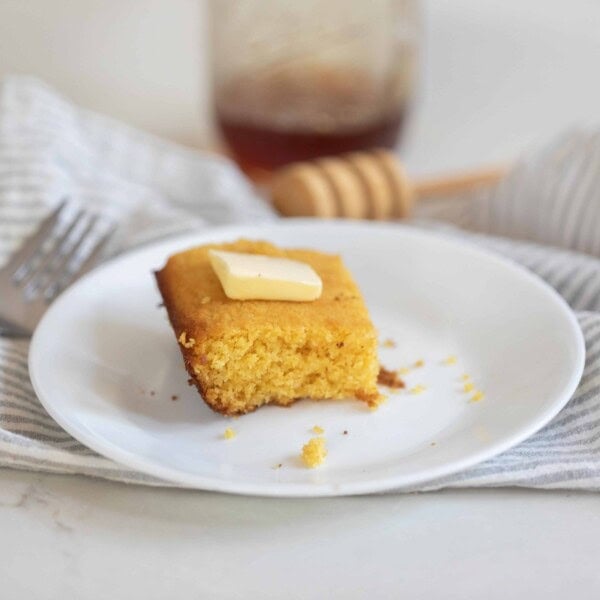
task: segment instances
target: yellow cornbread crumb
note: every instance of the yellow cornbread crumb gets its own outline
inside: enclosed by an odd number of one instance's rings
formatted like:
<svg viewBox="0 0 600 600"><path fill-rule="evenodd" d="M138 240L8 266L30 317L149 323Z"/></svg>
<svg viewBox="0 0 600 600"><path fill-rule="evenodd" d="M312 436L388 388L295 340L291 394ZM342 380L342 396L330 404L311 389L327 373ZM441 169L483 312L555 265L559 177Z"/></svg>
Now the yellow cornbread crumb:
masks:
<svg viewBox="0 0 600 600"><path fill-rule="evenodd" d="M236 437L236 433L233 429L228 427L228 428L225 429L223 436L226 440L232 439Z"/></svg>
<svg viewBox="0 0 600 600"><path fill-rule="evenodd" d="M418 359L414 364L414 368L420 368L424 366L424 360L422 359Z"/></svg>
<svg viewBox="0 0 600 600"><path fill-rule="evenodd" d="M324 433L324 429L321 427L317 425L316 425L312 427L312 430L314 433L319 435Z"/></svg>
<svg viewBox="0 0 600 600"><path fill-rule="evenodd" d="M211 300L212 299L208 296L204 296L201 300L200 303L203 304L208 304Z"/></svg>
<svg viewBox="0 0 600 600"><path fill-rule="evenodd" d="M483 399L485 395L482 391L478 390L477 389L471 398L470 397L470 402L477 402Z"/></svg>
<svg viewBox="0 0 600 600"><path fill-rule="evenodd" d="M310 439L303 447L301 457L305 466L309 468L314 468L323 463L327 455L327 451L324 438L320 437L316 437Z"/></svg>
<svg viewBox="0 0 600 600"><path fill-rule="evenodd" d="M457 363L457 358L455 355L451 355L444 359L443 364L448 365L453 365Z"/></svg>
<svg viewBox="0 0 600 600"><path fill-rule="evenodd" d="M193 347L195 344L195 339L193 338L186 339L187 335L185 331L183 331L179 337L178 340L179 342L183 347L188 349Z"/></svg>
<svg viewBox="0 0 600 600"><path fill-rule="evenodd" d="M423 393L427 388L423 385L419 384L412 387L409 391L409 393L417 395Z"/></svg>
<svg viewBox="0 0 600 600"><path fill-rule="evenodd" d="M398 369L397 373L402 376L407 374L410 373L410 368L405 367L401 367L403 368Z"/></svg>
<svg viewBox="0 0 600 600"><path fill-rule="evenodd" d="M386 348L394 348L396 347L396 343L392 339L388 338L382 343L382 346Z"/></svg>
<svg viewBox="0 0 600 600"><path fill-rule="evenodd" d="M465 393L473 391L475 388L473 383L471 382L466 382L463 387L463 390Z"/></svg>
<svg viewBox="0 0 600 600"><path fill-rule="evenodd" d="M471 379L470 375L466 374L463 374L460 379L463 381L469 381Z"/></svg>

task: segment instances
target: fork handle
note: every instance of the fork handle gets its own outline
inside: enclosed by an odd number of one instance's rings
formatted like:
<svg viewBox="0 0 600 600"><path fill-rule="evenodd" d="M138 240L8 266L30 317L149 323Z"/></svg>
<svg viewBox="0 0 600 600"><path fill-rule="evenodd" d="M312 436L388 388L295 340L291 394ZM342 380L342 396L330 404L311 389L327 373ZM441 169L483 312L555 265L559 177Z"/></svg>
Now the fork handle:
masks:
<svg viewBox="0 0 600 600"><path fill-rule="evenodd" d="M0 318L0 337L16 338L27 337L31 337L31 333L14 325L4 321Z"/></svg>

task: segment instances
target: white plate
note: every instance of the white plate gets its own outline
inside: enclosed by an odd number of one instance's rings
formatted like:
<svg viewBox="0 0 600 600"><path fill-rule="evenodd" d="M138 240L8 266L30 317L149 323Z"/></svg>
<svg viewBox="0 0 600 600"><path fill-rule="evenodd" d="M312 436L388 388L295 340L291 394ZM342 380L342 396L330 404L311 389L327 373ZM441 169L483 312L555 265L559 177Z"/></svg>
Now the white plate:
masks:
<svg viewBox="0 0 600 600"><path fill-rule="evenodd" d="M228 228L162 242L118 258L93 272L63 294L48 311L33 337L29 359L32 382L45 408L66 431L97 452L140 471L192 487L238 493L280 496L315 496L366 493L415 484L464 469L497 454L523 440L548 422L570 398L581 377L585 352L583 338L575 318L563 300L544 283L516 265L470 246L398 225L297 220L259 227ZM380 349L381 364L394 369L423 359L426 364L405 376L409 388L421 383L428 388L423 394L395 393L374 413L358 401L300 402L288 409L267 407L232 421L212 412L189 385L180 354L151 274L174 252L210 241L233 240L239 237L266 239L287 247L305 247L341 253L361 287L382 340L392 338L398 347ZM312 434L312 425L324 427L329 453L325 466L311 470L301 467L299 451ZM474 404L461 389L460 375L468 373L486 398ZM238 436L226 442L221 435L230 425ZM454 354L458 364L446 365L442 360Z"/></svg>

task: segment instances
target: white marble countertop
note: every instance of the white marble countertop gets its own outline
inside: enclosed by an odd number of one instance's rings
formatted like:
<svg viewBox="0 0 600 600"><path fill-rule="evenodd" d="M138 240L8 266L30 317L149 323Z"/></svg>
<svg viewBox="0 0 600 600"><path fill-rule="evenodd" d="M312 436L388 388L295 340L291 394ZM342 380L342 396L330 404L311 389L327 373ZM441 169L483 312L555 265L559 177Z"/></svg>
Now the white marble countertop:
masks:
<svg viewBox="0 0 600 600"><path fill-rule="evenodd" d="M89 479L0 470L0 599L201 598L421 598L425 599L596 598L600 595L600 571L597 566L600 535L600 495L522 490L470 490L414 495L312 500L273 500L127 486ZM600 4L586 0L487 0L426 1L426 41L420 98L402 151L412 172L429 172L511 159L526 146L578 121L600 121L600 82L594 71L600 61ZM133 2L10 0L0 5L0 73L23 72L38 74L81 103L184 143L201 146L211 137L206 118L208 93L199 61L203 37L203 13L195 0Z"/></svg>
<svg viewBox="0 0 600 600"><path fill-rule="evenodd" d="M509 490L471 491L447 491L441 493L305 500L280 500L161 489L153 490L89 479L5 471L0 472L0 528L2 532L0 597L4 599L121 598L135 599L194 598L228 599L333 598L488 599L524 598L552 600L598 598L600 579L597 562L600 527L600 496L593 494Z"/></svg>

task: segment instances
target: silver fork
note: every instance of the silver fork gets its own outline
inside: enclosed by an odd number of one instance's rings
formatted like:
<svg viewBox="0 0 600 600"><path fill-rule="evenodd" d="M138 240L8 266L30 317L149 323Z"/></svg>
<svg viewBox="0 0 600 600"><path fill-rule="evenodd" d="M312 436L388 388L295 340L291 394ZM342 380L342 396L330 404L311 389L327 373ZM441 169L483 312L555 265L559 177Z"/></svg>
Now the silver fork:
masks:
<svg viewBox="0 0 600 600"><path fill-rule="evenodd" d="M43 220L38 228L0 270L0 333L16 336L30 336L50 303L71 283L91 269L99 260L106 245L115 230L114 224L107 224L102 232L98 233L99 218L82 210L76 210L74 216L69 215L68 202L64 199L53 212Z"/></svg>

